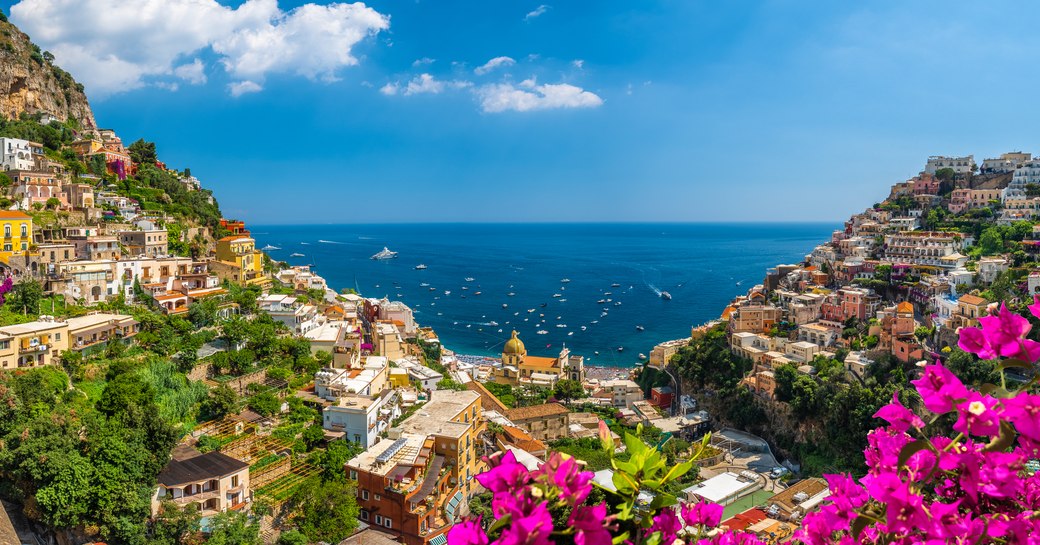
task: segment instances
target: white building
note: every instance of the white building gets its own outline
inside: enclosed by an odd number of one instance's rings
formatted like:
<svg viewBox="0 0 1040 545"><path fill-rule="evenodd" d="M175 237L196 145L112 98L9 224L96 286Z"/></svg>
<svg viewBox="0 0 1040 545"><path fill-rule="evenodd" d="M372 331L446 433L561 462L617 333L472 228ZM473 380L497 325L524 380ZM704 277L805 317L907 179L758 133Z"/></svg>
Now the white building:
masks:
<svg viewBox="0 0 1040 545"><path fill-rule="evenodd" d="M1010 267L1011 261L1005 256L993 256L981 258L977 263L977 278L979 282L986 284L990 284L996 280L1000 274L1007 271Z"/></svg>
<svg viewBox="0 0 1040 545"><path fill-rule="evenodd" d="M400 368L406 371L411 382L419 381L422 385L422 389L433 391L437 390L437 384L444 378L443 374L421 364L412 357L396 359L394 363Z"/></svg>
<svg viewBox="0 0 1040 545"><path fill-rule="evenodd" d="M972 154L964 157L930 156L927 160L925 172L934 175L939 169L950 168L956 173L960 174L973 172L975 168L975 162Z"/></svg>
<svg viewBox="0 0 1040 545"><path fill-rule="evenodd" d="M981 172L985 174L996 173L1012 172L1024 163L1031 160L1031 154L1022 152L1010 152L1002 154L999 158L993 158L985 159L981 167Z"/></svg>
<svg viewBox="0 0 1040 545"><path fill-rule="evenodd" d="M359 444L362 448L367 449L378 442L380 433L386 431L393 419L401 415L398 395L393 390L387 390L373 396L359 395L352 394L338 397L334 404L323 409L323 428L333 432L342 432L345 439Z"/></svg>
<svg viewBox="0 0 1040 545"><path fill-rule="evenodd" d="M325 368L315 374L314 386L316 395L327 400L333 401L345 395L351 394L366 395L370 396L378 394L389 387L389 366L386 358L378 356L367 356L363 369L341 369Z"/></svg>
<svg viewBox="0 0 1040 545"><path fill-rule="evenodd" d="M942 258L959 252L967 242L962 235L956 233L913 231L905 231L885 236L884 260L894 263L904 263L952 268L961 264L948 261Z"/></svg>
<svg viewBox="0 0 1040 545"><path fill-rule="evenodd" d="M611 393L611 401L613 406L617 408L626 408L631 409L635 403L644 399L643 391L638 384L631 380L625 379L603 380L599 386L604 390Z"/></svg>
<svg viewBox="0 0 1040 545"><path fill-rule="evenodd" d="M33 170L35 163L33 157L34 151L38 145L25 140L6 137L0 137L0 165L5 170ZM42 154L42 148L38 151Z"/></svg>
<svg viewBox="0 0 1040 545"><path fill-rule="evenodd" d="M1012 179L1008 186L1002 191L1001 200L1006 201L1009 199L1022 199L1026 197L1026 186L1030 184L1040 184L1040 161L1036 160L1030 160L1022 163L1019 167L1015 169Z"/></svg>
<svg viewBox="0 0 1040 545"><path fill-rule="evenodd" d="M298 335L303 335L324 323L324 317L319 314L317 307L304 303L293 296L285 295L269 294L257 299L258 308L266 313L273 319L285 325L289 330Z"/></svg>

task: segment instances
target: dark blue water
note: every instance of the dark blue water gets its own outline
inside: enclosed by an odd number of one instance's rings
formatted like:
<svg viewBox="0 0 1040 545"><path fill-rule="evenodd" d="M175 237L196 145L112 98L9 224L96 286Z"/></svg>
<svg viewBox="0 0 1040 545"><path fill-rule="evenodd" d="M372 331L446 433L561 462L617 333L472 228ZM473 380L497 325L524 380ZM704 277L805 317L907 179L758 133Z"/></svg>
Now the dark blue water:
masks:
<svg viewBox="0 0 1040 545"><path fill-rule="evenodd" d="M733 296L760 282L769 266L799 261L816 245L826 240L836 225L816 224L457 224L252 226L257 246L273 245L282 249L269 251L272 257L295 265L309 264L336 290L356 287L363 296L401 299L415 310L417 321L436 330L445 346L461 353L497 355L515 327L532 355L556 355L564 344L593 364L628 366L658 342L688 336L691 327L716 318ZM396 260L376 261L369 258L385 246L400 253ZM674 297L667 302L658 295L663 289ZM413 269L419 263L429 266L425 271Z"/></svg>

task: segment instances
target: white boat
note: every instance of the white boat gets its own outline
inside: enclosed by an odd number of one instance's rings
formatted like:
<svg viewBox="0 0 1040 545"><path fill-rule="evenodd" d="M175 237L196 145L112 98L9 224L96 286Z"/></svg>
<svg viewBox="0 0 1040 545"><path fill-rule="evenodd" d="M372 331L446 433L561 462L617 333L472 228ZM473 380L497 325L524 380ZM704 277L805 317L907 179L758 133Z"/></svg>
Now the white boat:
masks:
<svg viewBox="0 0 1040 545"><path fill-rule="evenodd" d="M417 270L424 270L428 268L427 265L420 263L414 267L416 271Z"/></svg>
<svg viewBox="0 0 1040 545"><path fill-rule="evenodd" d="M540 335L543 335L548 334L548 331L544 330L538 330L536 333Z"/></svg>
<svg viewBox="0 0 1040 545"><path fill-rule="evenodd" d="M504 309L508 308L508 304L503 303L502 306L503 310Z"/></svg>
<svg viewBox="0 0 1040 545"><path fill-rule="evenodd" d="M429 283L425 283L425 282L420 284L421 287L428 287L429 285Z"/></svg>
<svg viewBox="0 0 1040 545"><path fill-rule="evenodd" d="M291 256L289 257L304 257L305 255L301 253L293 253L289 255Z"/></svg>
<svg viewBox="0 0 1040 545"><path fill-rule="evenodd" d="M443 294L447 296L451 294L451 291L450 290L446 290Z"/></svg>
<svg viewBox="0 0 1040 545"><path fill-rule="evenodd" d="M587 326L583 326L585 325L581 326L581 330L583 331L587 330Z"/></svg>
<svg viewBox="0 0 1040 545"><path fill-rule="evenodd" d="M516 295L514 292L511 292L507 294L507 296L512 297Z"/></svg>
<svg viewBox="0 0 1040 545"><path fill-rule="evenodd" d="M568 326L565 324L556 324L556 327L559 328L565 328Z"/></svg>
<svg viewBox="0 0 1040 545"><path fill-rule="evenodd" d="M635 327L637 331L643 331L645 330L644 326L640 325L638 325Z"/></svg>
<svg viewBox="0 0 1040 545"><path fill-rule="evenodd" d="M622 352L624 351L624 347L623 346L619 346L617 349L618 352Z"/></svg>
<svg viewBox="0 0 1040 545"><path fill-rule="evenodd" d="M279 250L282 248L278 247L269 244L260 249L263 251L266 251Z"/></svg>
<svg viewBox="0 0 1040 545"><path fill-rule="evenodd" d="M566 302L567 300L566 298L562 298L558 300L561 302Z"/></svg>
<svg viewBox="0 0 1040 545"><path fill-rule="evenodd" d="M667 291L663 291L660 293L660 297L664 300L671 300L672 298L671 294Z"/></svg>
<svg viewBox="0 0 1040 545"><path fill-rule="evenodd" d="M618 283L614 283L610 285L612 286L611 287L619 287L622 285Z"/></svg>
<svg viewBox="0 0 1040 545"><path fill-rule="evenodd" d="M487 324L494 327L499 325L496 321L492 321Z"/></svg>
<svg viewBox="0 0 1040 545"><path fill-rule="evenodd" d="M391 251L385 246L383 250L373 255L370 259L379 260L384 260L393 259L398 257L398 252Z"/></svg>
<svg viewBox="0 0 1040 545"><path fill-rule="evenodd" d="M461 289L463 290L467 290L469 289L468 286L462 286Z"/></svg>
<svg viewBox="0 0 1040 545"><path fill-rule="evenodd" d="M562 294L557 293L552 295L553 298L558 298L562 297Z"/></svg>
<svg viewBox="0 0 1040 545"><path fill-rule="evenodd" d="M568 332L568 336L573 336L574 332Z"/></svg>
<svg viewBox="0 0 1040 545"><path fill-rule="evenodd" d="M599 320L593 320L593 321L589 323L594 324L600 323L599 322Z"/></svg>
<svg viewBox="0 0 1040 545"><path fill-rule="evenodd" d="M564 278L559 281L562 283L568 283L572 281L568 278Z"/></svg>
<svg viewBox="0 0 1040 545"><path fill-rule="evenodd" d="M644 360L648 358L647 357L645 354L641 353L637 355L640 360Z"/></svg>
<svg viewBox="0 0 1040 545"><path fill-rule="evenodd" d="M470 277L468 277L464 279L466 282L473 282L474 280L474 278Z"/></svg>
<svg viewBox="0 0 1040 545"><path fill-rule="evenodd" d="M528 309L527 312L530 313L534 313L535 311L535 309Z"/></svg>

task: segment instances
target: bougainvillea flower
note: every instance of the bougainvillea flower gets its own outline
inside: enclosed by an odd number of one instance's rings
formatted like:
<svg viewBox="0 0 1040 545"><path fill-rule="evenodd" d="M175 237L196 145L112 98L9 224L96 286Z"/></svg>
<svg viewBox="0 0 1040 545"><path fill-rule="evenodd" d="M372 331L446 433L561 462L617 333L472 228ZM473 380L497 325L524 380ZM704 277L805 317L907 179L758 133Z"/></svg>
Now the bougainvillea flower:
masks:
<svg viewBox="0 0 1040 545"><path fill-rule="evenodd" d="M964 327L959 329L959 336L958 345L962 350L976 355L982 359L994 359L998 356L997 352L990 344L987 338L980 329L971 327Z"/></svg>
<svg viewBox="0 0 1040 545"><path fill-rule="evenodd" d="M661 535L661 543L664 545L671 545L675 540L679 532L682 528L682 524L674 509L670 508L663 508L659 514L653 517L653 522L651 526L647 531L648 536L649 535L659 531Z"/></svg>
<svg viewBox="0 0 1040 545"><path fill-rule="evenodd" d="M553 529L552 518L545 502L541 502L527 514L518 511L512 512L512 519L496 542L499 545L550 545L549 537Z"/></svg>
<svg viewBox="0 0 1040 545"><path fill-rule="evenodd" d="M577 505L584 501L592 489L591 481L594 476L593 472L583 471L575 458L565 456L557 452L553 452L548 460L537 470L531 473L535 480L548 486L557 488L559 492L559 499L570 505Z"/></svg>
<svg viewBox="0 0 1040 545"><path fill-rule="evenodd" d="M681 509L682 518L688 526L702 526L712 528L718 525L721 521L723 510L723 506L713 503L703 501L696 504L690 505L683 505Z"/></svg>
<svg viewBox="0 0 1040 545"><path fill-rule="evenodd" d="M948 412L954 409L958 403L967 397L967 389L959 379L945 367L937 363L925 367L923 375L918 379L911 382L916 388L922 399L923 404L929 411L940 414Z"/></svg>
<svg viewBox="0 0 1040 545"><path fill-rule="evenodd" d="M475 519L468 519L455 523L449 531L447 535L448 541L453 545L488 545L490 540L480 524L481 518L479 517Z"/></svg>
<svg viewBox="0 0 1040 545"><path fill-rule="evenodd" d="M899 432L905 432L911 428L920 428L924 427L924 423L920 417L901 404L898 398L899 391L895 391L893 394L892 402L878 410L873 416L887 421L892 429Z"/></svg>
<svg viewBox="0 0 1040 545"><path fill-rule="evenodd" d="M576 531L574 539L576 545L611 545L612 537L607 525L609 521L606 504L601 503L593 506L578 506L572 512L568 520L568 525Z"/></svg>
<svg viewBox="0 0 1040 545"><path fill-rule="evenodd" d="M488 490L495 494L502 493L514 494L530 480L526 467L517 461L512 451L507 451L503 456L489 458L489 470L476 476L477 481Z"/></svg>
<svg viewBox="0 0 1040 545"><path fill-rule="evenodd" d="M957 408L959 418L953 426L954 430L967 435L984 436L999 436L1000 428L999 414L995 408L997 404L997 399L970 390L965 401L959 404Z"/></svg>

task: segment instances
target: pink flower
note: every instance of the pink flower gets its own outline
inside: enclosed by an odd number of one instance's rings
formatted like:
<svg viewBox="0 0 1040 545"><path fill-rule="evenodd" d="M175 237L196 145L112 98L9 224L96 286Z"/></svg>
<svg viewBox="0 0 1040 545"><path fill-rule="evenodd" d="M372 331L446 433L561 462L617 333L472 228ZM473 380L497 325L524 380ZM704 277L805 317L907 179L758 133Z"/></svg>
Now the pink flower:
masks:
<svg viewBox="0 0 1040 545"><path fill-rule="evenodd" d="M924 423L921 418L901 404L898 398L898 391L894 391L892 402L878 410L873 416L888 421L892 429L899 432L905 432L911 428L924 428Z"/></svg>
<svg viewBox="0 0 1040 545"><path fill-rule="evenodd" d="M480 517L473 519L466 519L455 524L449 531L447 535L447 541L448 545L489 545L489 540L480 523Z"/></svg>
<svg viewBox="0 0 1040 545"><path fill-rule="evenodd" d="M568 521L568 525L576 530L574 540L576 545L610 545L613 539L610 532L605 525L610 520L607 516L607 508L605 502L592 506L579 506L574 509Z"/></svg>
<svg viewBox="0 0 1040 545"><path fill-rule="evenodd" d="M995 359L998 354L989 343L989 341L980 329L971 327L963 327L958 330L958 346L966 352L975 354L982 359Z"/></svg>
<svg viewBox="0 0 1040 545"><path fill-rule="evenodd" d="M507 451L504 455L493 457L488 460L490 468L489 470L476 476L477 481L488 490L495 494L503 493L512 494L522 488L530 479L526 467L516 461L513 451Z"/></svg>
<svg viewBox="0 0 1040 545"><path fill-rule="evenodd" d="M1002 415L1004 419L1012 423L1019 434L1033 441L1040 442L1040 396L1022 392L1015 397L1003 401L1004 410Z"/></svg>
<svg viewBox="0 0 1040 545"><path fill-rule="evenodd" d="M553 529L552 519L545 502L539 502L528 514L518 511L511 511L512 519L502 532L500 538L496 541L496 545L550 545L549 537Z"/></svg>
<svg viewBox="0 0 1040 545"><path fill-rule="evenodd" d="M1040 358L1040 343L1024 339L1032 327L1027 319L1009 310L1002 302L999 311L996 315L982 316L978 319L982 326L982 333L990 347L996 352L1005 357L1017 357L1029 361L1035 361L1036 358Z"/></svg>
<svg viewBox="0 0 1040 545"><path fill-rule="evenodd" d="M660 531L662 545L671 545L675 540L679 531L682 529L682 524L674 509L670 508L664 508L653 518L653 522L651 526L647 531L647 535Z"/></svg>
<svg viewBox="0 0 1040 545"><path fill-rule="evenodd" d="M937 363L926 367L920 379L910 382L915 386L921 397L924 405L929 411L941 414L953 410L959 402L967 397L967 389L956 376L941 364Z"/></svg>
<svg viewBox="0 0 1040 545"><path fill-rule="evenodd" d="M548 461L531 474L534 479L550 487L555 487L559 489L559 499L571 505L577 505L584 501L593 488L589 481L594 477L594 473L580 470L580 466L575 458L565 456L557 452L553 452Z"/></svg>
<svg viewBox="0 0 1040 545"><path fill-rule="evenodd" d="M703 501L693 505L686 504L682 506L681 510L682 518L688 526L702 526L706 528L715 528L720 524L723 511L723 506L710 502Z"/></svg>
<svg viewBox="0 0 1040 545"><path fill-rule="evenodd" d="M966 400L957 406L959 417L957 422L953 425L953 429L966 435L985 436L994 436L999 435L999 415L994 408L998 401L989 395L985 396L974 391L968 391Z"/></svg>
<svg viewBox="0 0 1040 545"><path fill-rule="evenodd" d="M1027 306L1028 310L1031 312L1034 317L1040 318L1040 295L1034 295L1034 304Z"/></svg>

